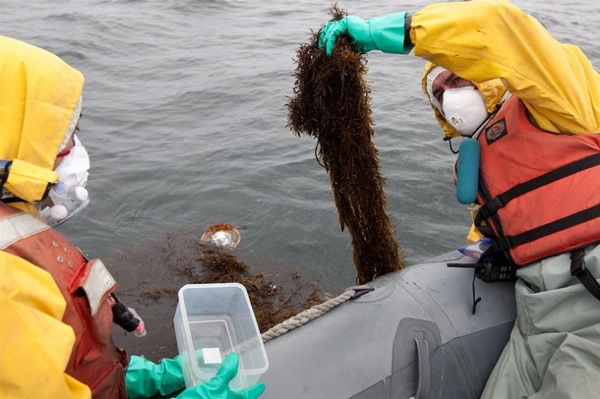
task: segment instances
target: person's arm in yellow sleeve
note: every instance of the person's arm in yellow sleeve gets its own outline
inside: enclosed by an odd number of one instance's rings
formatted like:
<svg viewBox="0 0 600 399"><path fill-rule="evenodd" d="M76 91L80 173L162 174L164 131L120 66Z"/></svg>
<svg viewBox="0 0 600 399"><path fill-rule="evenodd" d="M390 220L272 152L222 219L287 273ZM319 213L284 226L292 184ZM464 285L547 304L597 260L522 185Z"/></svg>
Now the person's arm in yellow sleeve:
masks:
<svg viewBox="0 0 600 399"><path fill-rule="evenodd" d="M49 273L19 258L4 252L0 252L0 333L0 345L2 356L0 367L0 397L13 398L53 398L70 399L91 398L91 392L88 387L65 373L75 338L72 328L61 321L66 305L64 298Z"/></svg>
<svg viewBox="0 0 600 399"><path fill-rule="evenodd" d="M409 54L414 48L414 54L451 71L462 78L478 84L500 78L510 92L524 101L534 120L540 128L558 133L600 133L600 76L594 69L589 60L577 46L560 43L538 21L507 1L499 0L472 0L474 1L440 3L427 6L411 15L405 11L365 20L355 16L349 16L327 23L321 31L318 43L330 56L339 35L348 34L352 39L356 49L366 53L373 50L397 54Z"/></svg>
<svg viewBox="0 0 600 399"><path fill-rule="evenodd" d="M476 1L443 3L427 6L411 16L410 37L414 47L414 54L452 71L464 79L479 83L496 78L502 79L509 91L524 101L537 124L543 129L559 133L599 133L600 126L600 75L596 72L588 59L577 46L560 43L535 19L506 1Z"/></svg>

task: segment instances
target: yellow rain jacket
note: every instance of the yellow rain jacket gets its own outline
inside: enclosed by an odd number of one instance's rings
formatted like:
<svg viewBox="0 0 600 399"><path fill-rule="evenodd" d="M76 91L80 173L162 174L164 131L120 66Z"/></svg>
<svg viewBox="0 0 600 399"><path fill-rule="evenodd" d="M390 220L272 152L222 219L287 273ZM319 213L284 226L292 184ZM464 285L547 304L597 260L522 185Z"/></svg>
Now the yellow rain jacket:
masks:
<svg viewBox="0 0 600 399"><path fill-rule="evenodd" d="M561 43L554 39L539 22L506 1L477 0L473 1L434 4L421 9L412 16L410 35L415 55L448 69L463 78L478 84L499 78L510 93L520 98L525 104L533 119L540 128L557 133L575 134L600 133L600 76L594 69L590 61L577 46Z"/></svg>
<svg viewBox="0 0 600 399"><path fill-rule="evenodd" d="M422 9L412 16L410 35L414 48L414 54L429 61L425 68L423 90L427 94L425 77L434 65L439 65L476 84L485 98L489 113L502 96L505 89L522 100L538 127L551 132L569 134L600 133L600 75L594 69L590 61L577 46L561 43L554 39L539 22L506 1L476 0L474 1L433 4ZM460 134L445 121L438 110L432 105L436 118L447 136L454 137ZM473 226L467 237L467 242L474 242L483 237Z"/></svg>
<svg viewBox="0 0 600 399"><path fill-rule="evenodd" d="M14 39L0 36L0 143L0 160L13 161L5 188L26 202L17 206L30 211L30 203L42 199L49 183L56 182L58 177L53 168L58 150L65 136L83 88L84 80L82 74L51 53ZM75 338L72 328L61 321L66 307L65 300L49 273L16 256L0 251L0 345L2 356L0 367L0 397L91 398L91 393L88 387L64 373Z"/></svg>

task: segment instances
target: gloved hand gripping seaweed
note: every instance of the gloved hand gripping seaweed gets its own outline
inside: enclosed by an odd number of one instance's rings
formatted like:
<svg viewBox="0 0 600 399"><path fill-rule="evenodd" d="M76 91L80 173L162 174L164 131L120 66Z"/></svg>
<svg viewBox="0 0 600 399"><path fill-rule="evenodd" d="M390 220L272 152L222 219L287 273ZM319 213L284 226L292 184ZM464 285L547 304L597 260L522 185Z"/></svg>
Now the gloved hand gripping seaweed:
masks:
<svg viewBox="0 0 600 399"><path fill-rule="evenodd" d="M387 199L383 189L385 181L378 160L378 152L371 139L374 134L372 114L370 107L370 89L363 78L367 72L366 59L361 53L354 50L350 38L344 34L340 35L330 55L323 48L319 48L319 32L313 34L310 43L301 44L297 52L297 66L294 93L288 104L288 125L296 136L308 135L317 139L316 158L329 174L342 231L347 226L352 239L353 259L358 274L356 283L363 284L386 273L399 270L404 267L403 253L394 236L394 228L385 210ZM331 13L336 21L343 18L346 14L333 4Z"/></svg>

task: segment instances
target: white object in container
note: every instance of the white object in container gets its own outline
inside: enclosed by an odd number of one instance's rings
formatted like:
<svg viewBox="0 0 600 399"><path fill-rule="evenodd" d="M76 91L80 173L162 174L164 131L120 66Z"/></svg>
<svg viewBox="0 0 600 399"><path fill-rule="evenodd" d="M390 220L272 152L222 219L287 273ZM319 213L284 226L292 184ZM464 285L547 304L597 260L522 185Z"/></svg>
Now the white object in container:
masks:
<svg viewBox="0 0 600 399"><path fill-rule="evenodd" d="M229 353L234 352L239 354L239 367L237 376L230 382L230 387L235 390L243 389L255 384L263 373L268 369L268 359L251 304L245 287L238 283L219 283L215 284L187 284L180 289L178 295L179 300L174 319L174 324L178 348L186 385L188 387L203 383L211 379L216 373L221 363Z"/></svg>

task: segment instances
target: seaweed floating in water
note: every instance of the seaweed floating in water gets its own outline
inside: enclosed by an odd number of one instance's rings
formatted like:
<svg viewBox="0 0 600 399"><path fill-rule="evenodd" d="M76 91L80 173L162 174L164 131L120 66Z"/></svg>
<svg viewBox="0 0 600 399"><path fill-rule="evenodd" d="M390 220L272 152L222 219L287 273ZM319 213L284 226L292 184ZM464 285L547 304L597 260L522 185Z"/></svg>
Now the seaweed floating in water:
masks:
<svg viewBox="0 0 600 399"><path fill-rule="evenodd" d="M292 273L291 277L293 284L285 290L267 278L264 273L252 273L248 265L238 259L232 254L221 248L201 244L202 250L199 258L203 267L203 276L197 282L208 283L237 282L245 286L252 304L259 329L263 332L304 310L319 303L321 299L321 292L319 286L314 283L303 283L297 273Z"/></svg>
<svg viewBox="0 0 600 399"><path fill-rule="evenodd" d="M385 210L387 200L383 188L385 181L380 168L377 151L371 139L374 134L372 114L370 107L370 89L364 79L367 70L365 57L353 49L350 36L344 35L339 37L332 55L326 56L325 51L317 47L319 32L313 33L310 43L301 44L297 52L297 66L295 77L294 95L288 103L288 125L296 136L307 135L317 139L316 158L329 174L342 232L346 226L352 238L353 260L358 273L357 282L363 284L383 274L404 268L403 252L394 237L394 228ZM334 19L339 19L347 14L334 4L331 10Z"/></svg>
<svg viewBox="0 0 600 399"><path fill-rule="evenodd" d="M284 264L236 248L235 250L198 239L196 226L165 234L164 238L126 246L105 256L104 261L110 266L115 277L120 283L118 294L121 300L129 306L135 308L144 320L148 331L147 339L140 339L115 326L114 335L117 344L127 347L130 352L143 354L156 362L165 357L172 357L178 352L173 327L173 315L178 302L178 291L184 284L218 283L238 282L246 287L260 331L262 332L323 301L322 292L319 282L312 277L304 276L305 271L300 265Z"/></svg>

